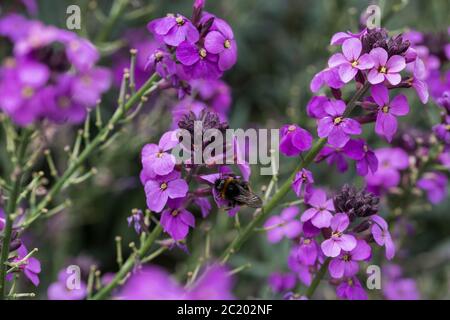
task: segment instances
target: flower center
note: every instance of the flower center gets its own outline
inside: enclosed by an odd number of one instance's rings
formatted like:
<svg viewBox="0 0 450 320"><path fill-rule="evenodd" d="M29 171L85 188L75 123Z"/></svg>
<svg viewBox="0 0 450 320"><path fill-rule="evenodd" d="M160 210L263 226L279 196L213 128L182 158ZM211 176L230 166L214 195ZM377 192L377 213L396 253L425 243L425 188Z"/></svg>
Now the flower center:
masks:
<svg viewBox="0 0 450 320"><path fill-rule="evenodd" d="M162 158L164 154L165 153L161 151L156 154L157 158Z"/></svg>
<svg viewBox="0 0 450 320"><path fill-rule="evenodd" d="M231 47L231 42L227 39L226 41L225 39L224 46L227 50L228 49Z"/></svg>
<svg viewBox="0 0 450 320"><path fill-rule="evenodd" d="M70 105L70 99L68 97L64 96L63 96L58 99L58 105L61 109L65 109L69 107Z"/></svg>
<svg viewBox="0 0 450 320"><path fill-rule="evenodd" d="M167 183L163 182L160 186L160 189L164 191L164 189L165 191L168 187Z"/></svg>
<svg viewBox="0 0 450 320"><path fill-rule="evenodd" d="M346 261L350 261L350 256L347 254L346 253L343 257L343 260Z"/></svg>
<svg viewBox="0 0 450 320"><path fill-rule="evenodd" d="M307 245L311 243L311 239L306 239L302 242Z"/></svg>
<svg viewBox="0 0 450 320"><path fill-rule="evenodd" d="M159 62L160 61L161 61L163 57L163 53L161 51L157 51L155 54L155 60Z"/></svg>
<svg viewBox="0 0 450 320"><path fill-rule="evenodd" d="M183 18L179 16L175 19L176 21L176 23L180 26L184 25L185 22Z"/></svg>
<svg viewBox="0 0 450 320"><path fill-rule="evenodd" d="M288 131L291 132L295 131L296 129L297 128L293 125L291 125L288 127Z"/></svg>
<svg viewBox="0 0 450 320"><path fill-rule="evenodd" d="M445 127L447 131L450 131L450 124L447 124Z"/></svg>
<svg viewBox="0 0 450 320"><path fill-rule="evenodd" d="M9 57L4 60L4 66L8 68L12 68L16 66L16 60L13 58Z"/></svg>
<svg viewBox="0 0 450 320"><path fill-rule="evenodd" d="M179 214L179 211L177 210L173 210L171 213L172 216L175 217Z"/></svg>
<svg viewBox="0 0 450 320"><path fill-rule="evenodd" d="M349 284L347 285L353 286L353 280L352 279L348 279L347 283Z"/></svg>
<svg viewBox="0 0 450 320"><path fill-rule="evenodd" d="M342 232L333 232L332 235L332 237L339 238L342 236Z"/></svg>
<svg viewBox="0 0 450 320"><path fill-rule="evenodd" d="M356 60L355 60L351 63L352 67L355 67L359 65L359 62Z"/></svg>
<svg viewBox="0 0 450 320"><path fill-rule="evenodd" d="M388 108L390 107L386 105L382 107L382 112L384 113L388 113L390 108Z"/></svg>
<svg viewBox="0 0 450 320"><path fill-rule="evenodd" d="M383 67L380 67L379 72L385 74L387 73L387 68L385 66L381 66Z"/></svg>
<svg viewBox="0 0 450 320"><path fill-rule="evenodd" d="M22 92L21 93L24 98L31 98L34 94L34 90L33 88L29 86L25 86L22 90Z"/></svg>
<svg viewBox="0 0 450 320"><path fill-rule="evenodd" d="M364 145L363 148L364 152L366 152L367 153L369 149L367 145Z"/></svg>
<svg viewBox="0 0 450 320"><path fill-rule="evenodd" d="M203 48L202 47L199 51L199 54L202 59L206 57L207 55L207 51Z"/></svg>
<svg viewBox="0 0 450 320"><path fill-rule="evenodd" d="M343 120L343 118L341 117L336 117L334 120L334 125L339 125Z"/></svg>

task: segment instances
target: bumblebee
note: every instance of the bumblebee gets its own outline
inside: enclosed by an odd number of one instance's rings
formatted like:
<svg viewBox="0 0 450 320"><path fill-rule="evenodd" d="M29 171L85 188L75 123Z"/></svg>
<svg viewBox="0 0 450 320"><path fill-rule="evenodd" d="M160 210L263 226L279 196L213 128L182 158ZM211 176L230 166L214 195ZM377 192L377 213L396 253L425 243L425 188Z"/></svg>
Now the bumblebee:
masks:
<svg viewBox="0 0 450 320"><path fill-rule="evenodd" d="M234 176L228 176L215 181L214 188L219 194L221 198L228 201L231 208L237 205L241 206L245 205L252 208L260 208L262 205L262 201L260 197L254 193L252 191L248 183L248 182Z"/></svg>

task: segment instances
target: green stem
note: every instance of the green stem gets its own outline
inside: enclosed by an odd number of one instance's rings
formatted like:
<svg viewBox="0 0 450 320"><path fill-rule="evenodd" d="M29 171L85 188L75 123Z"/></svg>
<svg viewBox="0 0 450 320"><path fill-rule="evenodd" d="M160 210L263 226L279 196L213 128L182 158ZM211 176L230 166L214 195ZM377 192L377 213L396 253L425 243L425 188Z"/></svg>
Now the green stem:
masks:
<svg viewBox="0 0 450 320"><path fill-rule="evenodd" d="M144 258L152 245L162 232L162 227L158 224L153 231L152 231L138 251L136 257L135 253L131 254L116 274L112 281L107 285L97 292L91 299L94 300L98 300L105 299L111 292L114 289L121 284L121 283L132 269L135 265L136 261Z"/></svg>
<svg viewBox="0 0 450 320"><path fill-rule="evenodd" d="M287 194L291 188L292 183L297 173L304 168L308 167L314 160L317 155L325 145L328 140L325 138L320 138L313 146L296 169L269 201L268 203L263 206L260 214L256 215L252 221L247 225L231 243L224 252L221 257L222 263L226 263L232 254L236 252L241 247L260 224L267 218L270 213L283 199ZM348 117L353 110L357 102L365 93L371 85L367 83L359 89L349 101L347 104L347 108L344 114L344 117Z"/></svg>
<svg viewBox="0 0 450 320"><path fill-rule="evenodd" d="M105 22L103 27L100 31L96 38L96 43L100 43L105 42L108 38L114 26L117 22L120 16L129 2L129 0L115 0L110 10L107 21Z"/></svg>
<svg viewBox="0 0 450 320"><path fill-rule="evenodd" d="M5 217L5 225L2 245L1 247L0 270L0 298L2 301L5 297L6 291L5 281L7 265L6 264L8 257L13 225L13 220L11 216L15 213L17 206L17 202L22 184L22 179L26 173L23 169L25 155L28 144L29 143L32 131L24 128L19 144L17 156L17 163L16 168L17 172L13 172L14 178L12 190L9 194Z"/></svg>
<svg viewBox="0 0 450 320"><path fill-rule="evenodd" d="M307 288L306 294L305 294L308 299L311 299L316 289L320 283L325 274L327 269L330 262L330 258L327 258L322 265L316 275L308 289Z"/></svg>
<svg viewBox="0 0 450 320"><path fill-rule="evenodd" d="M55 196L60 192L64 185L68 182L81 166L89 157L106 139L110 132L114 129L115 125L119 122L126 112L132 108L144 95L148 94L153 85L155 84L159 77L155 72L147 81L127 102L124 106L117 109L108 123L85 148L77 158L73 161L69 167L64 173L56 182L45 196L31 213L28 219L23 223L22 227L27 227L37 219L41 214L43 209L45 209Z"/></svg>

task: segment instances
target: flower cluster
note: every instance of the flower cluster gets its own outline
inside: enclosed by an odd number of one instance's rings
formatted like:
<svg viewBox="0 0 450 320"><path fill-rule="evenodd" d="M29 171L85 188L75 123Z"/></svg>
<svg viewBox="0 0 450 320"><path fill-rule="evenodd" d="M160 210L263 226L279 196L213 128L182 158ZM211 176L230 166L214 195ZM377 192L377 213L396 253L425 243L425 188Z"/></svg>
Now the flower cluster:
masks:
<svg viewBox="0 0 450 320"><path fill-rule="evenodd" d="M223 165L226 152L231 148L237 155L234 160L241 171L243 179L248 181L250 170L236 140L231 143L224 142L222 154L212 154L208 157L202 156L202 164L196 164L194 157L197 150L203 151L214 141L214 137L203 137L209 129L217 130L225 136L227 113L231 103L230 88L218 78L235 64L237 57L237 48L232 29L225 21L209 13L203 11L204 3L196 0L191 20L179 14L169 14L165 17L150 21L148 28L159 47L151 53L146 66L184 93L192 93L188 96L178 94L182 98L172 110L172 130L163 134L158 144L147 144L142 150L141 158L142 162L141 181L145 188L148 209L157 213L161 213L160 222L164 230L176 241L185 240L190 228L195 228L195 217L189 208L192 203L201 211L202 216L206 217L211 209L211 204L208 197L212 196L219 207L227 208L232 216L239 210L239 206L229 203L215 187L216 181L233 175L231 169ZM172 153L173 149L189 151L193 158L185 159L182 164L178 163ZM187 133L191 138L189 144L180 137L180 129ZM196 128L201 123L200 146L197 141Z"/></svg>
<svg viewBox="0 0 450 320"><path fill-rule="evenodd" d="M283 276L275 275L270 279L271 286L278 292L290 290L295 287L296 280L292 280L292 274L297 275L298 279L307 286L311 285L313 274L328 260L328 272L331 278L330 282L336 285L336 293L340 298L351 299L362 299L368 297L357 278L361 263L371 261L373 246L385 247L387 259L392 259L395 253L395 247L389 231L388 224L378 213L378 205L379 199L371 193L348 186L344 186L340 192L335 195L333 199L329 199L325 191L319 188L313 188L305 197L306 210L301 214L299 208L295 206L284 209L279 216L273 216L267 220L264 226L268 236L268 240L273 243L278 242L285 237L291 240L293 244L288 261L288 265L292 273Z"/></svg>
<svg viewBox="0 0 450 320"><path fill-rule="evenodd" d="M147 27L159 45L157 49L152 52L148 60L148 68L158 73L161 77L169 79L175 87L183 88L189 85L189 81L198 79L215 80L221 77L224 71L228 70L237 62L237 46L232 29L227 22L210 13L203 11L204 3L194 5L192 20L180 14L169 14L165 17L156 19L150 22Z"/></svg>
<svg viewBox="0 0 450 320"><path fill-rule="evenodd" d="M56 122L64 122L79 123L85 119L88 108L94 107L103 93L110 87L110 73L104 68L94 66L100 57L96 48L88 41L71 32L42 24L40 21L29 20L17 14L10 14L0 20L0 37L6 37L12 44L12 55L4 59L0 68L0 92L1 102L0 109L9 116L19 125L25 126L44 118Z"/></svg>

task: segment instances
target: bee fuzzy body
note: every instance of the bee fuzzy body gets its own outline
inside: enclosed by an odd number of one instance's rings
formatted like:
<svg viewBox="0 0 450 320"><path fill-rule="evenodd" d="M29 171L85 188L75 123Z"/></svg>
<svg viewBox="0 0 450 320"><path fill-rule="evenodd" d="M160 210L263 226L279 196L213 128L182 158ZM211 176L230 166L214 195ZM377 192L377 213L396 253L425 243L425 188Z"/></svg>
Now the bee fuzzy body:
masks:
<svg viewBox="0 0 450 320"><path fill-rule="evenodd" d="M219 194L221 198L228 201L231 207L247 205L246 206L254 208L259 208L262 206L262 202L260 198L254 193L252 191L248 183L248 182L233 176L227 177L216 180L214 187Z"/></svg>

